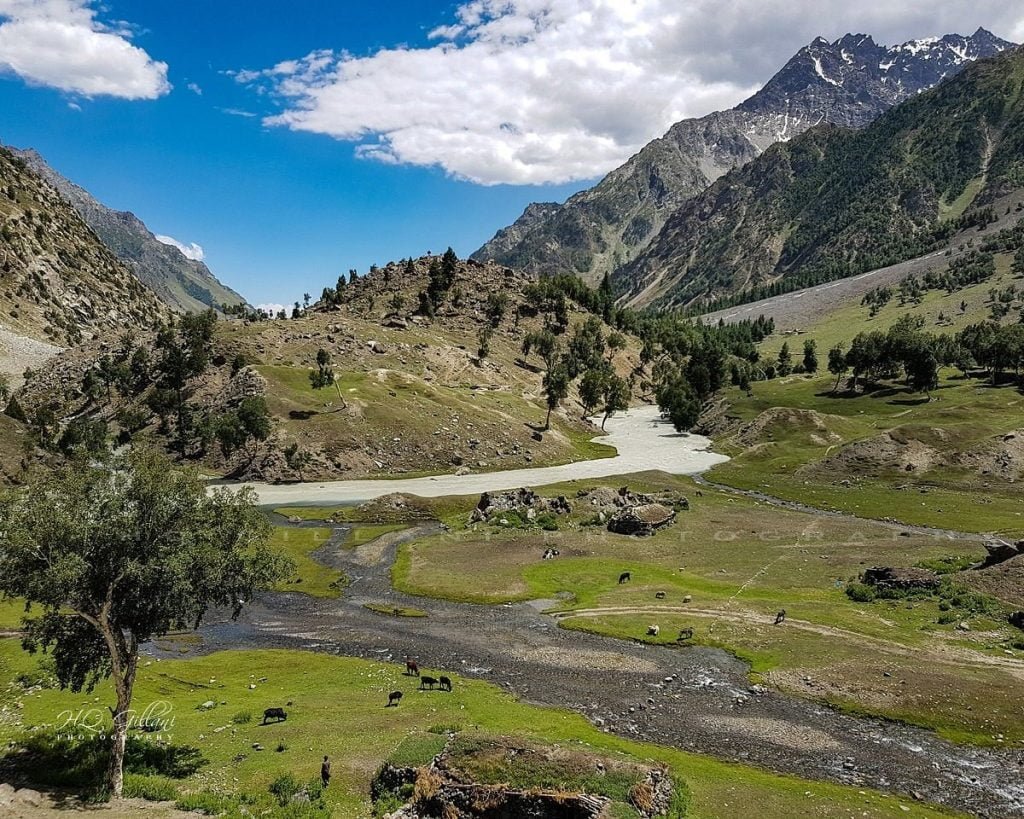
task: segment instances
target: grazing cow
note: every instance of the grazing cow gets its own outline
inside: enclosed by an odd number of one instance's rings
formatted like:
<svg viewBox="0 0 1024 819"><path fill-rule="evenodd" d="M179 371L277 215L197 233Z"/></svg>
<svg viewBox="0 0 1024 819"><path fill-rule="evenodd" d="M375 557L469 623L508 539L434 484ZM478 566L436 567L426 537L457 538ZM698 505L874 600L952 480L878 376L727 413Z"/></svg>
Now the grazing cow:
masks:
<svg viewBox="0 0 1024 819"><path fill-rule="evenodd" d="M778 625L784 622L786 617L786 611L782 608L777 614L775 618L774 624Z"/></svg>
<svg viewBox="0 0 1024 819"><path fill-rule="evenodd" d="M627 571L620 574L618 581L619 584L622 584L631 580L631 572Z"/></svg>
<svg viewBox="0 0 1024 819"><path fill-rule="evenodd" d="M662 591L660 591L656 593L656 599L660 600L665 599L666 595L666 593Z"/></svg>
<svg viewBox="0 0 1024 819"><path fill-rule="evenodd" d="M1008 620L1010 624L1020 629L1024 630L1024 610L1020 611L1015 611L1009 615Z"/></svg>
<svg viewBox="0 0 1024 819"><path fill-rule="evenodd" d="M446 676L441 676L439 679L439 688L444 691L451 692L452 690L452 683L450 678Z"/></svg>
<svg viewBox="0 0 1024 819"><path fill-rule="evenodd" d="M696 496L699 497L703 497L702 491L701 490L697 490L696 492Z"/></svg>
<svg viewBox="0 0 1024 819"><path fill-rule="evenodd" d="M264 711L263 720L263 724L266 725L269 719L274 719L279 722L287 720L287 712L282 708L269 708Z"/></svg>
<svg viewBox="0 0 1024 819"><path fill-rule="evenodd" d="M396 707L399 705L403 695L402 691L394 691L389 694L387 707Z"/></svg>
<svg viewBox="0 0 1024 819"><path fill-rule="evenodd" d="M419 686L421 690L429 688L432 689L438 684L438 680L432 677L424 675L420 680L420 686Z"/></svg>
<svg viewBox="0 0 1024 819"><path fill-rule="evenodd" d="M661 628L657 625L650 625L647 630L647 636L658 636Z"/></svg>
<svg viewBox="0 0 1024 819"><path fill-rule="evenodd" d="M680 642L689 640L693 638L694 632L693 627L688 627L680 630L679 635L676 640Z"/></svg>
<svg viewBox="0 0 1024 819"><path fill-rule="evenodd" d="M405 676L420 676L418 664L416 661L406 656L406 669Z"/></svg>

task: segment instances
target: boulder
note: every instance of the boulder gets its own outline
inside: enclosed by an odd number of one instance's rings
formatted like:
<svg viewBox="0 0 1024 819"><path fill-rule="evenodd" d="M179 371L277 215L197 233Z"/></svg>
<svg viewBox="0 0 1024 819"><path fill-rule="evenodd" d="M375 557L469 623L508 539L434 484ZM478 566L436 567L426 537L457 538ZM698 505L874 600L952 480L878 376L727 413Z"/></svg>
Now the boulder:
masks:
<svg viewBox="0 0 1024 819"><path fill-rule="evenodd" d="M988 556L984 565L989 566L1004 562L1024 554L1024 540L1017 541L1012 544L1002 540L988 540L983 544L988 552Z"/></svg>
<svg viewBox="0 0 1024 819"><path fill-rule="evenodd" d="M618 534L641 536L649 536L659 529L670 524L675 519L676 511L672 508L659 503L649 503L623 509L612 516L608 523L608 531Z"/></svg>
<svg viewBox="0 0 1024 819"><path fill-rule="evenodd" d="M919 589L929 590L938 588L940 581L940 576L934 572L924 569L913 567L873 567L865 570L863 574L863 583L881 588L904 590Z"/></svg>
<svg viewBox="0 0 1024 819"><path fill-rule="evenodd" d="M501 514L514 511L524 519L533 520L540 512L550 512L556 514L569 514L572 510L571 502L563 496L549 499L538 495L530 488L521 488L504 492L484 492L470 518L470 522L486 521Z"/></svg>

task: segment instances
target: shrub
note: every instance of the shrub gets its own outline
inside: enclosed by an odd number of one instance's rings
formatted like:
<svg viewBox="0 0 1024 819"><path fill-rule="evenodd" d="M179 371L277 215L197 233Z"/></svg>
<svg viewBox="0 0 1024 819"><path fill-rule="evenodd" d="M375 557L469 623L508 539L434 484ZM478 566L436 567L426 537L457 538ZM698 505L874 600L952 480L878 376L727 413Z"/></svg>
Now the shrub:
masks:
<svg viewBox="0 0 1024 819"><path fill-rule="evenodd" d="M228 812L234 805L234 799L207 791L186 794L176 799L176 807L181 811L200 813L213 816Z"/></svg>
<svg viewBox="0 0 1024 819"><path fill-rule="evenodd" d="M876 599L877 595L875 587L862 583L849 583L845 590L848 597L857 602L872 602Z"/></svg>
<svg viewBox="0 0 1024 819"><path fill-rule="evenodd" d="M128 798L136 798L151 801L173 801L177 799L178 795L177 789L172 781L163 777L157 777L134 774L126 774L124 778L123 795Z"/></svg>
<svg viewBox="0 0 1024 819"><path fill-rule="evenodd" d="M537 516L535 520L536 525L540 526L544 531L557 531L559 528L558 522L556 516L550 512L544 512Z"/></svg>
<svg viewBox="0 0 1024 819"><path fill-rule="evenodd" d="M252 717L251 713L247 711L243 711L235 714L231 719L232 723L241 725L250 723L252 721Z"/></svg>
<svg viewBox="0 0 1024 819"><path fill-rule="evenodd" d="M965 570L973 566L976 560L968 556L960 555L923 560L915 564L917 567L929 570L941 575L950 574Z"/></svg>
<svg viewBox="0 0 1024 819"><path fill-rule="evenodd" d="M273 781L269 786L270 793L275 796L281 806L287 805L291 800L300 790L300 785L293 775L289 773L285 773Z"/></svg>

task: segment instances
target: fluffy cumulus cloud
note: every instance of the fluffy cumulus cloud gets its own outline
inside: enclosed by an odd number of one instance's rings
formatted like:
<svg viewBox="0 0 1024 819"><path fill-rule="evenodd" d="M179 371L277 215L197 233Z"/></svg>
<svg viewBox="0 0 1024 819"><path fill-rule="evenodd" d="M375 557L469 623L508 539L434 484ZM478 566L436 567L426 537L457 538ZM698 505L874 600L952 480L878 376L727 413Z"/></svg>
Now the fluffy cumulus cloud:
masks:
<svg viewBox="0 0 1024 819"><path fill-rule="evenodd" d="M153 60L143 49L131 44L131 29L124 23L105 24L99 20L92 0L0 0L0 69L15 73L28 82L90 97L103 95L129 99L154 99L168 92L167 64Z"/></svg>
<svg viewBox="0 0 1024 819"><path fill-rule="evenodd" d="M196 261L203 261L205 257L204 249L199 245L195 243L186 244L179 241L172 237L164 235L156 235L155 238L161 243L175 247L188 259Z"/></svg>
<svg viewBox="0 0 1024 819"><path fill-rule="evenodd" d="M325 49L264 69L235 72L236 80L281 100L283 110L265 119L266 123L357 142L357 155L385 162L441 167L451 175L483 184L549 183L592 178L609 171L677 120L732 106L765 82L795 50L821 33L833 39L849 31L871 33L882 43L988 26L1004 37L1024 39L1024 8L1004 0L904 0L865 0L859 4L840 0L616 0L474 0L458 6L453 17L433 30L427 47L383 49L366 57Z"/></svg>
<svg viewBox="0 0 1024 819"><path fill-rule="evenodd" d="M279 312L284 311L289 312L284 305L277 303L261 303L256 306L258 310L262 310L269 315L275 318Z"/></svg>

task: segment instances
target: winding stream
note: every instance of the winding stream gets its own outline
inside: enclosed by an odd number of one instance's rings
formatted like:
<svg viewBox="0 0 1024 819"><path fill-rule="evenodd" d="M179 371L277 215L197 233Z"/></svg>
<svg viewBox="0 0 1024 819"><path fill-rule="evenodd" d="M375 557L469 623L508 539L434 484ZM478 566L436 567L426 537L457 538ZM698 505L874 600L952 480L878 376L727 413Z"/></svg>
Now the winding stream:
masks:
<svg viewBox="0 0 1024 819"><path fill-rule="evenodd" d="M386 535L353 551L342 547L351 530L341 525L314 557L325 565L345 572L352 581L339 600L323 600L296 593L266 594L248 608L239 622L223 621L204 626L202 651L283 647L395 662L414 655L424 668L453 671L497 684L528 702L578 711L603 729L624 736L804 777L884 790L987 817L1024 816L1024 752L966 747L946 742L929 731L881 720L848 716L816 703L749 684L747 666L721 649L656 647L562 629L555 618L543 613L544 601L501 606L463 604L406 595L393 590L389 572L400 544L440 532L440 524L429 523ZM606 442L618 448L617 457L552 467L460 476L282 485L253 484L263 505L352 503L400 492L430 497L507 489L654 470L693 476L728 458L710 451L709 439L677 433L649 406L609 420ZM386 617L364 608L370 602L425 610L427 618ZM765 496L749 493L755 499L813 513L831 514ZM308 522L293 524L276 515L278 525L325 525ZM952 537L978 538L951 532L934 533Z"/></svg>

